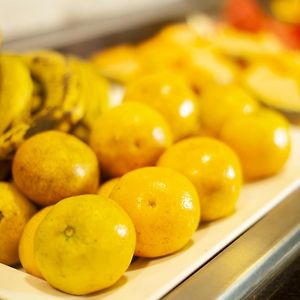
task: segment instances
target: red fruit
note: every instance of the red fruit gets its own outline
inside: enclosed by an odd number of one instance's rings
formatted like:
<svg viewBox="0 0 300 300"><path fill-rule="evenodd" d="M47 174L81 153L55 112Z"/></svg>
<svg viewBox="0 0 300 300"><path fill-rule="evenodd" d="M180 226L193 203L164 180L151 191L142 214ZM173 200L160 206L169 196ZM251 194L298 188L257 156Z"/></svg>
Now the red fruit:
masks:
<svg viewBox="0 0 300 300"><path fill-rule="evenodd" d="M231 24L239 29L256 32L262 29L264 24L265 16L261 8L256 0L226 0L224 8L224 14L225 20Z"/></svg>

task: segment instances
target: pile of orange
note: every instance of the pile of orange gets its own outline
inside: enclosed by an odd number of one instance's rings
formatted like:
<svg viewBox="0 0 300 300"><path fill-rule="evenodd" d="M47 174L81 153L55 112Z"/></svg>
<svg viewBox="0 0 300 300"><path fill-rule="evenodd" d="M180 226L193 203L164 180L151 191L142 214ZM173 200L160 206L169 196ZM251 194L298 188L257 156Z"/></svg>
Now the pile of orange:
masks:
<svg viewBox="0 0 300 300"><path fill-rule="evenodd" d="M14 183L0 182L0 262L14 266L19 260L28 273L45 279L54 287L71 294L81 295L101 290L114 284L127 269L134 255L148 258L164 256L180 250L189 242L201 222L213 221L234 213L243 182L256 180L276 174L283 168L289 156L291 145L288 120L277 112L263 107L252 93L236 79L243 70L238 60L225 57L217 51L208 50L207 41L184 23L167 28L151 39L137 46L124 45L96 54L92 60L101 74L124 85L125 92L122 104L108 110L92 123L88 144L73 135L54 130L37 134L25 141L18 149L14 156L12 166L12 178Z"/></svg>

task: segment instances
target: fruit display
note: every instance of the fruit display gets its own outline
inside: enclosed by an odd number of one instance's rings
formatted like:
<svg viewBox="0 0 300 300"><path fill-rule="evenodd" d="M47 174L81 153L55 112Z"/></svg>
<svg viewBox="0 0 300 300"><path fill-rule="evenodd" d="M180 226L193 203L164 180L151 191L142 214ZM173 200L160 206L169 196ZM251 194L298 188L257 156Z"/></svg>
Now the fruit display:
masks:
<svg viewBox="0 0 300 300"><path fill-rule="evenodd" d="M289 48L271 32L254 30L245 32L230 24L201 15L187 18L186 22L168 25L154 36L136 44L123 44L91 54L89 61L50 50L39 50L22 53L0 53L0 263L19 268L20 264L27 273L46 281L53 287L63 292L75 295L83 295L114 288L137 257L150 261L165 256L171 260L193 246L193 236L204 234L209 225L234 217L244 187L283 172L292 152L291 123L300 111L300 57L297 50ZM111 96L116 86L122 90L122 100L116 105Z"/></svg>

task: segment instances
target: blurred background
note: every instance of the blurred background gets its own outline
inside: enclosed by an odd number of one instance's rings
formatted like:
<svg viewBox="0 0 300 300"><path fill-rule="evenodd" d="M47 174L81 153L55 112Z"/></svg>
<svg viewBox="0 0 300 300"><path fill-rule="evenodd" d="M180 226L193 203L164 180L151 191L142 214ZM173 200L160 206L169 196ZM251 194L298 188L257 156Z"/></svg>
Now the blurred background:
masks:
<svg viewBox="0 0 300 300"><path fill-rule="evenodd" d="M266 30L273 31L291 47L299 48L300 42L300 31L299 27L300 17L300 0L208 0L204 1L198 0L92 0L29 0L25 1L19 0L0 0L0 30L5 44L22 39L35 36L47 36L48 40L39 40L41 46L52 46L54 42L67 44L71 41L87 39L95 34L104 33L108 34L123 29L135 27L140 24L144 25L148 22L164 19L181 18L191 13L204 12L211 14L217 14L240 29L251 31ZM54 39L49 33L60 32L67 30L67 34L60 38L56 35ZM75 30L77 34L72 34Z"/></svg>
<svg viewBox="0 0 300 300"><path fill-rule="evenodd" d="M134 15L138 18L143 16L147 11L147 15L152 14L160 15L161 8L168 7L169 11L177 11L178 7L187 6L197 3L205 7L220 1L208 1L210 4L205 4L204 1L156 0L87 0L46 0L42 1L36 0L29 0L25 1L19 0L0 0L0 27L6 41L17 39L21 37L43 33L67 27L73 26L74 24L90 22L101 19L102 20L112 19L127 15Z"/></svg>

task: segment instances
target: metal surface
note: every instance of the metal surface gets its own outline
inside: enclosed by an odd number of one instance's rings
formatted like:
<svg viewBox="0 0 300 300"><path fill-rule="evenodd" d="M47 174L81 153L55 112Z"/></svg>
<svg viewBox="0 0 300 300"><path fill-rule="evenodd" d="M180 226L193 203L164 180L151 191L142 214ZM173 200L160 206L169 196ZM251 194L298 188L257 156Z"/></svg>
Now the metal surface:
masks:
<svg viewBox="0 0 300 300"><path fill-rule="evenodd" d="M245 298L270 281L300 254L300 190L297 190L261 220L207 264L167 295L163 298L166 300L189 299L189 300L198 299L204 300L209 299L240 299Z"/></svg>

